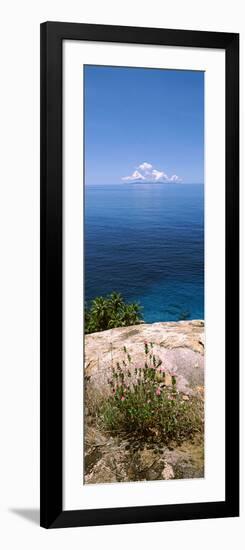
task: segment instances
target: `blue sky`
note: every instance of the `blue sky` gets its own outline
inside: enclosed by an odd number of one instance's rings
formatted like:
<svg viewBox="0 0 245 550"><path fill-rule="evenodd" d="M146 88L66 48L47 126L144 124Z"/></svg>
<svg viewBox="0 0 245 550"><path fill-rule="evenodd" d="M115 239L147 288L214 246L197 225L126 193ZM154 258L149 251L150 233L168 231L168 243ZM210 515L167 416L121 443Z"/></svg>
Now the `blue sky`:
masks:
<svg viewBox="0 0 245 550"><path fill-rule="evenodd" d="M84 66L85 80L85 184L121 184L125 181L180 181L184 183L203 183L204 177L204 72L135 68Z"/></svg>

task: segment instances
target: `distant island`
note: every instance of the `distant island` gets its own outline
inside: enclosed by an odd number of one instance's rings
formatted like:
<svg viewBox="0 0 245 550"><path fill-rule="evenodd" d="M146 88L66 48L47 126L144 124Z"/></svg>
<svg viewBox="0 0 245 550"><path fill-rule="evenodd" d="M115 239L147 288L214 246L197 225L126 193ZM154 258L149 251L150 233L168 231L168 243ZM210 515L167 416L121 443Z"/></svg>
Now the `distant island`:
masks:
<svg viewBox="0 0 245 550"><path fill-rule="evenodd" d="M183 182L177 181L170 181L154 180L156 181L148 180L143 180L145 181L139 180L134 180L130 182L128 181L124 181L121 183L131 183L144 185L145 184L151 184L149 185L156 184L168 184L173 185L178 184Z"/></svg>

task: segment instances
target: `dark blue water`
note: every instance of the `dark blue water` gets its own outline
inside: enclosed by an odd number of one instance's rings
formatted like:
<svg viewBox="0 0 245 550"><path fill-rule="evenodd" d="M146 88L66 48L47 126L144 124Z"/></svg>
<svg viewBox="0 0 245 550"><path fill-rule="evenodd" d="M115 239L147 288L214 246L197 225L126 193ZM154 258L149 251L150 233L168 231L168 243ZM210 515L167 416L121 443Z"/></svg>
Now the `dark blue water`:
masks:
<svg viewBox="0 0 245 550"><path fill-rule="evenodd" d="M204 185L164 184L130 184L87 186L85 190L85 297L88 302L94 297L116 291L122 293L127 301L138 301L143 307L143 315L146 322L186 319L204 319Z"/></svg>

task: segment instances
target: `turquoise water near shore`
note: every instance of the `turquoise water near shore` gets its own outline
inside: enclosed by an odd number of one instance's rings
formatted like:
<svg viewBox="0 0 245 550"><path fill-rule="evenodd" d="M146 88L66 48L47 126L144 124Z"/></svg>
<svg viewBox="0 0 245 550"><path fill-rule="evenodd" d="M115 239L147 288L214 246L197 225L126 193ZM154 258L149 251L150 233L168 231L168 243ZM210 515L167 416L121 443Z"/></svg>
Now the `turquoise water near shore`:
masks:
<svg viewBox="0 0 245 550"><path fill-rule="evenodd" d="M199 184L146 184L127 183L114 185L86 185L85 190L85 298L88 303L94 297L116 291L122 293L126 301L138 301L143 308L142 313L146 322L169 321L184 319L204 319L204 186Z"/></svg>

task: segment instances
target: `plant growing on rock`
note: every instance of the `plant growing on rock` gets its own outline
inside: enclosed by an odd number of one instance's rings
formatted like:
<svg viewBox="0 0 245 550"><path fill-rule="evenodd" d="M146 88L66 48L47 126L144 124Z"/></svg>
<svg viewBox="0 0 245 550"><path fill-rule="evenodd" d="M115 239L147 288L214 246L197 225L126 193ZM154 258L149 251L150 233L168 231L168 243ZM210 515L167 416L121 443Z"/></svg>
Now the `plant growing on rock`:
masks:
<svg viewBox="0 0 245 550"><path fill-rule="evenodd" d="M114 292L105 297L100 296L92 300L90 307L85 307L85 333L87 334L101 331L113 328L134 325L142 322L141 307L136 303L126 303L121 294Z"/></svg>
<svg viewBox="0 0 245 550"><path fill-rule="evenodd" d="M154 353L153 344L144 342L144 363L133 365L130 354L124 346L124 360L112 368L112 374L108 382L110 386L110 396L103 404L100 412L103 426L113 433L139 433L145 436L156 436L167 442L171 440L178 442L190 437L203 430L203 401L197 397L181 394L177 389L177 377L175 373L172 374L170 385L166 385L166 374L162 362Z"/></svg>

